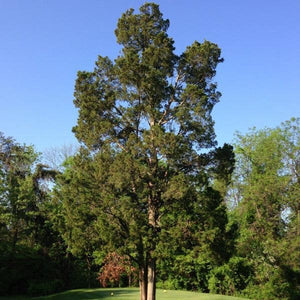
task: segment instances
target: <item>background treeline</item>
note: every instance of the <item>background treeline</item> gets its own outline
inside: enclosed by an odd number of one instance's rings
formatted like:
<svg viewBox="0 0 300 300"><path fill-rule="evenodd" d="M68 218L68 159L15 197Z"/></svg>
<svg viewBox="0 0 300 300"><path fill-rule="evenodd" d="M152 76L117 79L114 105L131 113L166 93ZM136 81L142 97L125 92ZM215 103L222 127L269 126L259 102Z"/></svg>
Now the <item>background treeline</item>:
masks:
<svg viewBox="0 0 300 300"><path fill-rule="evenodd" d="M169 289L183 289L232 295L241 295L256 299L299 299L300 254L300 119L293 119L274 129L252 130L245 135L236 134L233 158L231 145L225 145L221 148L216 148L214 156L218 161L214 166L207 165L201 179L203 188L193 195L188 191L179 190L184 201L169 211L163 221L168 223L160 234L162 242L158 241L156 254L158 277L157 287ZM137 285L137 276L133 258L122 256L122 236L113 235L120 245L120 254L115 251L104 236L122 230L117 230L122 223L111 223L103 217L103 204L99 208L96 203L101 194L101 183L113 181L123 184L125 178L103 178L103 168L110 166L112 157L104 157L81 147L74 155L62 155L58 152L51 152L56 158L63 157L61 164L46 165L40 154L31 146L22 145L1 133L0 141L0 294L25 294L38 295L47 294L71 288L97 286L117 286ZM182 184L179 177L174 184L173 198L177 191L175 186ZM199 197L198 202L189 201L189 197ZM124 217L127 213L120 208ZM125 194L123 201L128 201Z"/></svg>

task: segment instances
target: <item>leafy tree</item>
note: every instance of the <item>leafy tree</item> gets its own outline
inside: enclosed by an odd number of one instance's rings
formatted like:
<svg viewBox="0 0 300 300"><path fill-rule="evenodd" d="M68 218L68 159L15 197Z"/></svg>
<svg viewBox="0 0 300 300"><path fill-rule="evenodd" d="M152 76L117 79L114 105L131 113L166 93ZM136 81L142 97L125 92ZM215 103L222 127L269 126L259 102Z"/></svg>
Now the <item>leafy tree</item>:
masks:
<svg viewBox="0 0 300 300"><path fill-rule="evenodd" d="M159 275L160 285L165 288L195 290L199 290L203 292L208 292L208 280L212 269L221 265L227 262L233 254L235 250L235 239L237 227L235 222L228 223L227 209L223 199L220 193L212 188L208 182L202 185L203 191L194 195L197 201L186 201L184 206L177 205L165 220L161 234L162 243L157 245L157 249L160 253L158 261L160 273Z"/></svg>
<svg viewBox="0 0 300 300"><path fill-rule="evenodd" d="M37 157L32 146L22 146L18 144L11 138L6 138L1 133L0 140L0 188L1 192L0 196L2 215L2 225L8 234L7 238L11 244L11 248L15 249L17 243L20 238L24 238L30 232L29 227L32 220L32 215L36 209L35 189L36 187L33 178L32 169Z"/></svg>
<svg viewBox="0 0 300 300"><path fill-rule="evenodd" d="M0 257L1 263L0 280L0 293L15 293L20 292L33 291L33 281L37 281L48 280L50 285L50 279L57 276L53 263L47 260L49 253L56 238L49 222L47 207L49 200L48 190L44 184L47 179L55 177L57 173L38 163L38 155L32 146L21 145L11 138L6 138L2 133L0 136L0 233ZM51 287L59 286L58 280ZM31 264L35 265L30 267Z"/></svg>
<svg viewBox="0 0 300 300"><path fill-rule="evenodd" d="M101 271L98 278L100 282L103 287L106 287L108 283L112 284L113 285L118 283L120 287L120 281L122 276L124 276L128 277L128 281L129 287L131 284L131 280L134 276L136 272L135 268L131 266L130 261L125 257L120 256L115 252L113 252L108 254L105 258L103 262L103 266L101 267Z"/></svg>
<svg viewBox="0 0 300 300"><path fill-rule="evenodd" d="M87 272L87 278L88 286L91 287L94 262L93 252L98 249L101 244L101 240L97 231L95 224L96 217L93 211L93 199L98 195L94 185L94 167L90 158L86 157L86 151L83 151L73 157L69 157L63 164L64 172L57 177L53 201L56 205L57 210L53 216L53 220L55 227L60 233L64 240L67 246L67 250L75 257L79 258L85 261Z"/></svg>
<svg viewBox="0 0 300 300"><path fill-rule="evenodd" d="M275 129L268 129L258 130L254 129L244 136L237 135L236 154L237 166L235 173L231 195L235 195L238 203L233 212L240 226L240 235L238 241L238 249L239 255L246 257L251 261L255 271L255 276L252 283L253 287L252 291L258 291L257 285L262 286L259 290L261 294L252 294L252 297L270 299L292 297L296 293L299 282L300 260L296 257L300 247L299 232L299 221L300 187L299 183L300 141L299 119L291 119Z"/></svg>
<svg viewBox="0 0 300 300"><path fill-rule="evenodd" d="M253 271L249 262L246 258L236 257L232 257L229 262L219 267L214 268L211 272L209 280L209 288L210 292L218 294L222 294L233 295L245 289L251 279Z"/></svg>
<svg viewBox="0 0 300 300"><path fill-rule="evenodd" d="M213 153L201 154L200 150L213 148L216 144L211 113L220 96L216 83L212 82L218 63L222 62L221 52L217 45L207 41L200 43L196 41L179 56L174 53L174 41L166 34L170 22L164 19L157 4L147 3L140 8L140 13L135 15L133 9L127 10L119 20L115 33L119 44L123 46L121 55L113 62L107 57L99 56L93 72L78 72L75 88L75 105L79 110L78 124L73 129L76 136L90 151L95 163L94 183L98 192L91 198L90 206L97 217L97 226L102 238L113 249L118 250L121 255L126 254L138 265L141 299L155 300L156 262L160 252L158 245L163 244L162 233L172 227L171 215L186 207L193 208L200 205L204 196L208 202L213 193L208 187L209 169L215 157ZM189 222L187 217L183 222Z"/></svg>

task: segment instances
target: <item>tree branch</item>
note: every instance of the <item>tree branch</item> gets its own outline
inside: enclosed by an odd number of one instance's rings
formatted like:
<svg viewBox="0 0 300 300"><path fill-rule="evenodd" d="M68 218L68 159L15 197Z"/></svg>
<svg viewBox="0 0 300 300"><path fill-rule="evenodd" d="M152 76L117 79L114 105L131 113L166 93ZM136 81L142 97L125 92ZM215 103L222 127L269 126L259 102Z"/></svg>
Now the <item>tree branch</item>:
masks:
<svg viewBox="0 0 300 300"><path fill-rule="evenodd" d="M180 73L178 73L176 79L174 86L174 92L172 96L171 97L168 102L161 118L158 123L158 125L163 125L171 120L173 118L170 118L166 119L166 117L170 112L170 108L175 99L174 95L178 86L178 84L179 82L182 77Z"/></svg>

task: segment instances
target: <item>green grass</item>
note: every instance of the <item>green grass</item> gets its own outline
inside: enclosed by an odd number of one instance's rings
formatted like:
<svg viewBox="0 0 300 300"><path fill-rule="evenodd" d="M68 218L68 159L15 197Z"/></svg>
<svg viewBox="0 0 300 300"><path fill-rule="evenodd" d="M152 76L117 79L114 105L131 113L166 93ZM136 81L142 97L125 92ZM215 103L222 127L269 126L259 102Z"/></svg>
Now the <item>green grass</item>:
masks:
<svg viewBox="0 0 300 300"><path fill-rule="evenodd" d="M84 289L70 290L62 293L41 297L0 297L0 300L65 300L112 300L116 299L131 300L139 300L139 290L136 288L119 288L107 289ZM219 295L215 295L183 291L163 290L157 290L157 300L224 300L245 300L245 298L241 298Z"/></svg>

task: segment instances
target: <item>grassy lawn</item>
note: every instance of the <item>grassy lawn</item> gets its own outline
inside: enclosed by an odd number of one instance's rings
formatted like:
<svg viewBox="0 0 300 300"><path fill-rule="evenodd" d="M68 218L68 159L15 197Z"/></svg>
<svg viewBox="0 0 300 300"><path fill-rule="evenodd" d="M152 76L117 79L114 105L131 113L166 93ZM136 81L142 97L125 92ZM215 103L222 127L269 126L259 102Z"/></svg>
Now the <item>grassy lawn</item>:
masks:
<svg viewBox="0 0 300 300"><path fill-rule="evenodd" d="M0 297L0 300L66 300L96 300L100 299L105 300L121 299L126 300L139 300L139 290L136 288L123 288L105 289L84 289L72 290L57 294L48 296L40 297ZM168 290L164 292L163 290L157 290L157 300L223 300L241 300L246 298L241 298L219 295L214 295L198 293L183 291L174 291Z"/></svg>

